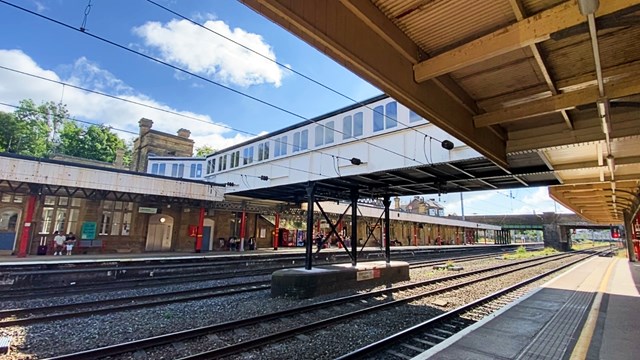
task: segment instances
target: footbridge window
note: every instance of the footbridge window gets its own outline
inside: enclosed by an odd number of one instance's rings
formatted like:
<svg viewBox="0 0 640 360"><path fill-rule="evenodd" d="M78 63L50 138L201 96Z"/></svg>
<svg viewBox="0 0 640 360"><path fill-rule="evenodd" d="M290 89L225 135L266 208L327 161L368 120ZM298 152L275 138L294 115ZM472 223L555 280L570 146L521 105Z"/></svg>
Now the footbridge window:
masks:
<svg viewBox="0 0 640 360"><path fill-rule="evenodd" d="M373 109L373 131L376 132L396 127L397 125L397 102L393 101L383 106L382 105L378 106Z"/></svg>
<svg viewBox="0 0 640 360"><path fill-rule="evenodd" d="M274 157L283 156L287 154L287 136L283 136L275 140L274 153Z"/></svg>
<svg viewBox="0 0 640 360"><path fill-rule="evenodd" d="M351 116L351 115L343 117L343 139L348 139L354 137L362 136L363 132L363 112L358 112Z"/></svg>
<svg viewBox="0 0 640 360"><path fill-rule="evenodd" d="M269 159L269 142L265 142L258 145L258 161L267 160Z"/></svg>
<svg viewBox="0 0 640 360"><path fill-rule="evenodd" d="M303 131L295 132L293 135L293 145L292 152L296 152L308 149L308 130L301 130Z"/></svg>
<svg viewBox="0 0 640 360"><path fill-rule="evenodd" d="M248 147L243 150L243 165L251 164L253 161L254 152L254 148L255 147L251 146L249 147Z"/></svg>

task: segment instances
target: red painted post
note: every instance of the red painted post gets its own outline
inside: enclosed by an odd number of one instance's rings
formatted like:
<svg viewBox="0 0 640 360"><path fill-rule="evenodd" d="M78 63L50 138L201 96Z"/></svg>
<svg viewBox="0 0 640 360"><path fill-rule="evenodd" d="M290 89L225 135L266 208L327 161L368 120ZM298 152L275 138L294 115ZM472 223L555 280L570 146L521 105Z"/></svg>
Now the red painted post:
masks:
<svg viewBox="0 0 640 360"><path fill-rule="evenodd" d="M244 251L244 243L246 231L246 213L244 209L241 216L240 241L240 251Z"/></svg>
<svg viewBox="0 0 640 360"><path fill-rule="evenodd" d="M31 232L30 231L32 223L35 207L37 199L37 195L31 194L28 199L27 206L23 228L18 253L18 257L26 257L27 253L27 250Z"/></svg>
<svg viewBox="0 0 640 360"><path fill-rule="evenodd" d="M273 247L274 250L278 250L278 238L279 228L280 218L279 213L276 213L275 215L274 228Z"/></svg>
<svg viewBox="0 0 640 360"><path fill-rule="evenodd" d="M204 216L205 211L204 207L201 207L200 209L198 227L196 233L195 253L200 253L201 251L203 238L203 234Z"/></svg>

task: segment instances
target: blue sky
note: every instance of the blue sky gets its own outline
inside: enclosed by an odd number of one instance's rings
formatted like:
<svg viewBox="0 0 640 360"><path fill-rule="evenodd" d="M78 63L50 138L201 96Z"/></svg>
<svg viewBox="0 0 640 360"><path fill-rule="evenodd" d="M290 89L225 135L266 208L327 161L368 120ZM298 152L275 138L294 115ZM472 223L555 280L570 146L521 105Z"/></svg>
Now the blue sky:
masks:
<svg viewBox="0 0 640 360"><path fill-rule="evenodd" d="M0 3L0 65L9 68L113 95L200 119L200 121L119 101L0 69L0 102L16 104L22 99L33 98L37 103L50 100L67 104L72 117L87 121L107 124L116 128L137 132L137 122L142 116L154 120L154 129L174 133L180 128L190 129L197 146L207 144L219 149L244 140L250 135L214 125L220 124L254 134L270 132L303 120L223 88L100 41L80 32L69 29ZM305 118L311 118L354 103L348 99L309 81L219 36L188 22L144 0L92 0L85 27L90 33L159 59L230 88L257 98ZM378 90L281 28L236 1L156 0L160 4L244 45L353 99L363 100L379 94ZM552 211L555 207L546 194L546 189L521 189L514 192L465 194L465 214ZM10 2L77 28L82 26L89 0L11 0ZM441 198L450 212L459 212L459 195L446 195ZM0 112L13 110L0 105ZM121 136L131 138L133 134L122 132Z"/></svg>

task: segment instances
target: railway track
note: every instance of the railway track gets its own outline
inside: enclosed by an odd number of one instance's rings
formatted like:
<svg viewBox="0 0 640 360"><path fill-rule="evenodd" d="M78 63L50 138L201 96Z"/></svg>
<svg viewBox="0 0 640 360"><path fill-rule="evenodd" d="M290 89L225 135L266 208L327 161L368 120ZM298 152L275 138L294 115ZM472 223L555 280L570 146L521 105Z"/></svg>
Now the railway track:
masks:
<svg viewBox="0 0 640 360"><path fill-rule="evenodd" d="M147 357L152 358L165 355L153 353L164 346L201 338L211 346L212 339L227 339L222 346L212 350L207 349L198 354L185 357L183 359L203 359L216 358L240 353L278 341L282 341L300 334L346 321L354 317L377 312L390 307L399 306L423 297L439 294L517 271L564 259L573 255L562 255L532 259L485 269L404 285L367 293L349 296L245 319L173 333L55 357L52 359L92 359L108 356L115 356L130 352L145 350L152 353ZM397 293L427 286L428 290L396 300L391 298L401 297ZM232 330L244 332L248 335L240 337L250 339L238 342L233 338L229 339L225 334ZM253 332L264 333L265 326L280 330L269 331L270 335L265 336L249 335ZM323 317L326 319L308 323L310 316L314 318ZM291 324L309 323L300 327ZM338 306L346 303L351 305L345 310L345 306ZM583 259L583 257L570 263L572 264ZM493 272L490 276L482 275ZM180 357L173 354L171 358Z"/></svg>
<svg viewBox="0 0 640 360"><path fill-rule="evenodd" d="M226 285L219 285L187 290L161 292L145 295L121 297L111 299L60 304L44 307L25 308L0 310L0 328L9 326L24 325L49 321L95 315L157 306L180 302L191 301L223 296L233 295L241 293L267 290L271 288L269 280ZM496 255L478 255L461 257L454 260L459 263L484 259ZM416 268L445 264L440 261L417 261L410 266Z"/></svg>

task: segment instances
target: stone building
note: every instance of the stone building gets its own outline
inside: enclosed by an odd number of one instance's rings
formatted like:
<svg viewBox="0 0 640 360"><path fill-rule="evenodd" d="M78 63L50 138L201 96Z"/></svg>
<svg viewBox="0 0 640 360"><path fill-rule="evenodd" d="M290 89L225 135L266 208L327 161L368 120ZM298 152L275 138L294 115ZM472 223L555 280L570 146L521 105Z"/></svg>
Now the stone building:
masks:
<svg viewBox="0 0 640 360"><path fill-rule="evenodd" d="M147 172L147 161L150 156L163 156L186 157L191 157L194 149L194 141L189 139L191 132L186 129L179 129L176 135L169 134L152 129L153 121L149 119L143 118L139 120L139 136L134 140L131 164L130 169L139 172Z"/></svg>

